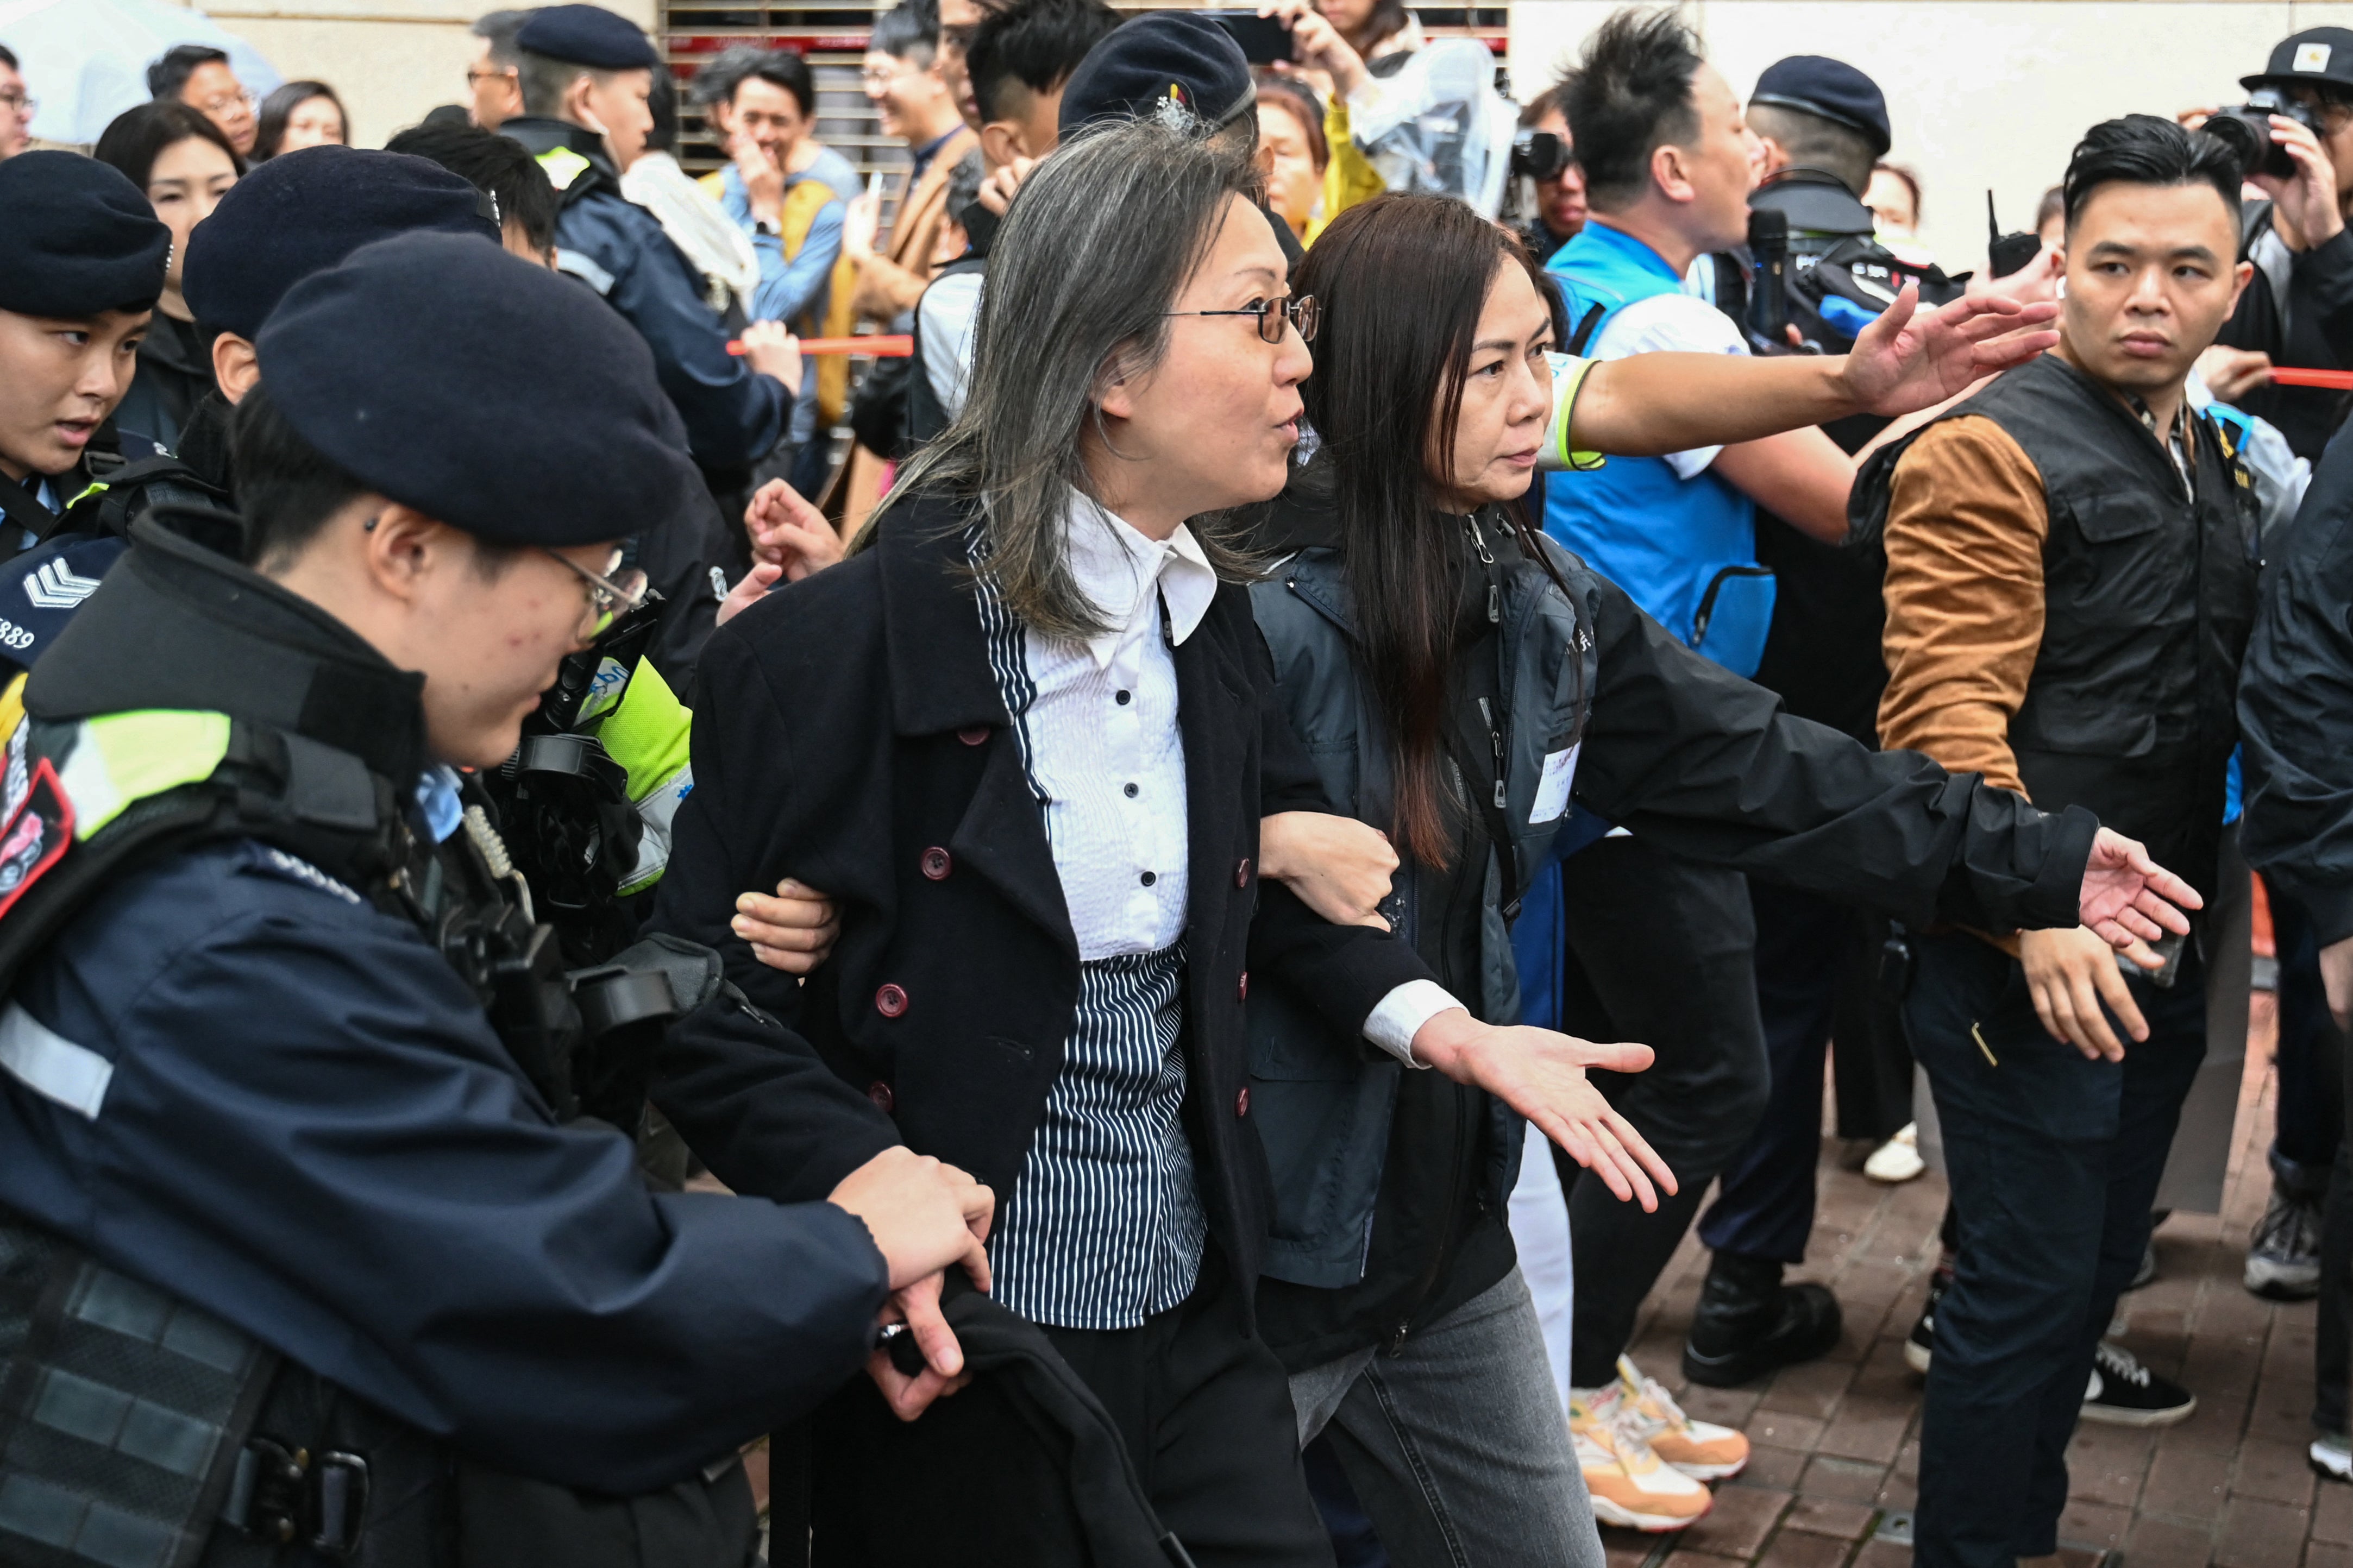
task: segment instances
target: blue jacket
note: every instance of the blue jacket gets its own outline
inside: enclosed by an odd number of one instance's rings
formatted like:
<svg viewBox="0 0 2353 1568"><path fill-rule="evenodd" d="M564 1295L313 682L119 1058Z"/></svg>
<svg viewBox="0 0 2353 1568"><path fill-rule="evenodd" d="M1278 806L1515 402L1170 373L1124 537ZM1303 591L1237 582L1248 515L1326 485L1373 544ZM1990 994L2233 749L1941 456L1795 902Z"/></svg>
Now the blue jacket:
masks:
<svg viewBox="0 0 2353 1568"><path fill-rule="evenodd" d="M586 281L636 328L652 351L659 379L684 423L691 455L706 468L743 468L767 455L783 435L792 399L782 384L725 353L729 331L703 299L702 280L651 214L621 197L600 139L562 121L528 117L502 123L500 131L534 152L554 181L558 171L578 165L575 179L556 182L565 200L557 222L558 267Z"/></svg>
<svg viewBox="0 0 2353 1568"><path fill-rule="evenodd" d="M501 1046L470 992L419 931L285 853L243 840L172 858L121 879L69 925L0 1012L0 1204L73 1241L110 1266L174 1290L359 1395L489 1464L597 1491L639 1493L675 1482L818 1399L861 1365L888 1280L882 1258L859 1220L821 1202L782 1208L761 1198L649 1194L627 1138L588 1124L560 1127Z"/></svg>
<svg viewBox="0 0 2353 1568"><path fill-rule="evenodd" d="M1711 583L1726 568L1752 566L1756 561L1755 507L1747 496L1709 469L1686 481L1662 458L1613 458L1598 468L1558 477L1547 485L1545 531L1627 592L1641 607L1687 645L1697 646L1697 616ZM1621 308L1648 298L1679 292L1682 280L1656 252L1638 239L1595 221L1555 254L1546 269L1561 286L1572 331L1599 305L1603 313L1577 352L1584 352ZM1754 656L1723 660L1745 678L1757 668ZM1754 653L1762 651L1762 624L1758 624Z"/></svg>

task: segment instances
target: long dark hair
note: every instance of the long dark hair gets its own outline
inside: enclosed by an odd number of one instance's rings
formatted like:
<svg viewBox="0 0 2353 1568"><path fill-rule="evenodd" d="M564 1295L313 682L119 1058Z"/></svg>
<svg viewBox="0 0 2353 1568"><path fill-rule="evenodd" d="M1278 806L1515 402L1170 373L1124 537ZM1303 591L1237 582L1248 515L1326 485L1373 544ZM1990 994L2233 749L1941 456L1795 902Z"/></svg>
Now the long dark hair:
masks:
<svg viewBox="0 0 2353 1568"><path fill-rule="evenodd" d="M334 104L343 125L345 142L349 142L351 132L349 114L339 96L329 84L316 80L299 80L282 84L264 100L259 109L254 162L258 163L277 155L289 121L296 109L310 100L322 98Z"/></svg>
<svg viewBox="0 0 2353 1568"><path fill-rule="evenodd" d="M1433 515L1432 472L1451 468L1457 420L1479 320L1493 284L1506 265L1525 268L1542 300L1557 300L1518 240L1456 199L1433 195L1389 195L1346 210L1323 233L1293 281L1294 295L1314 295L1323 308L1314 374L1302 387L1307 418L1322 443L1314 464L1328 470L1340 524L1345 575L1357 626L1359 658L1395 752L1394 837L1425 865L1442 866L1450 859L1440 772L1441 729L1452 665L1460 545L1454 528ZM1502 509L1531 560L1545 562L1523 509L1514 504Z"/></svg>

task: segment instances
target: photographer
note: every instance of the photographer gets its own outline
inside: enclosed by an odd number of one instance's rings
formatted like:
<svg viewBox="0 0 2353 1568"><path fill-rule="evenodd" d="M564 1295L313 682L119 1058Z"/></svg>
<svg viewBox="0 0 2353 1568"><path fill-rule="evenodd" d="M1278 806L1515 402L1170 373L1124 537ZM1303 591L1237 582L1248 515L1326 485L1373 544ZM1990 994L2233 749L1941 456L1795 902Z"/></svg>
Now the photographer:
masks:
<svg viewBox="0 0 2353 1568"><path fill-rule="evenodd" d="M2266 117L2272 159L2258 159L2245 176L2271 198L2242 209L2245 252L2258 274L2216 341L2222 345L2267 353L2276 366L2353 367L2353 239L2347 237L2345 213L2353 200L2353 29L2320 26L2296 33L2274 47L2264 71L2240 79L2261 100L2249 106L2257 112L2275 101L2281 110ZM2343 395L2320 390L2258 385L2232 399L2239 407L2278 426L2297 456L2316 461L2342 416ZM2206 128L2225 136L2224 110ZM2283 158L2293 173L2276 172Z"/></svg>
<svg viewBox="0 0 2353 1568"><path fill-rule="evenodd" d="M1554 254L1584 228L1588 215L1583 170L1576 160L1567 108L1569 79L1565 77L1525 106L1519 121L1524 131L1557 137L1568 157L1553 173L1535 177L1535 211L1532 219L1515 226L1514 230L1539 265L1548 262Z"/></svg>

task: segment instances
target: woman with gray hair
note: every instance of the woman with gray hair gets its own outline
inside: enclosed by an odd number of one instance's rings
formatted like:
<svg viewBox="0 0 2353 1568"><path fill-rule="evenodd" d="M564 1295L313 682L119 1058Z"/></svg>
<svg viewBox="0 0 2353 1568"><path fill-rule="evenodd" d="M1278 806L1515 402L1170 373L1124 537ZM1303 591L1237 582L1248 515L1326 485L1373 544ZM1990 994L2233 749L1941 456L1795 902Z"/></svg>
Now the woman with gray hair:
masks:
<svg viewBox="0 0 2353 1568"><path fill-rule="evenodd" d="M1588 1059L1633 1068L1648 1053L1478 1022L1379 924L1331 925L1258 865L1261 816L1326 806L1280 711L1234 546L1203 517L1279 492L1295 446L1314 305L1293 298L1247 163L1155 121L1088 132L1039 168L993 250L968 402L941 439L915 461L847 563L776 594L720 629L701 661L693 768L655 924L725 953L731 978L794 1031L757 1072L795 1083L789 1116L747 1115L746 1066L667 1062L659 1100L723 1182L782 1202L899 1142L966 1169L1007 1198L989 1246L996 1300L1039 1327L1117 1426L1160 1521L1198 1564L1324 1564L1331 1549L1303 1486L1283 1367L1256 1335L1250 1295L1263 1258L1271 1194L1250 1103L1243 1014L1254 977L1377 1049L1482 1083L1594 1163L1610 1184L1651 1199L1641 1147L1582 1077ZM1048 1562L1075 1538L1066 1473L988 1376L936 1405L965 1374L933 1279L894 1297L928 1363L912 1378L878 1354L871 1381L835 1401L815 1438L817 1529L885 1562ZM839 910L839 944L805 989L762 963L737 933L736 892L790 876L829 890ZM1328 833L1384 854L1372 830L1330 817Z"/></svg>

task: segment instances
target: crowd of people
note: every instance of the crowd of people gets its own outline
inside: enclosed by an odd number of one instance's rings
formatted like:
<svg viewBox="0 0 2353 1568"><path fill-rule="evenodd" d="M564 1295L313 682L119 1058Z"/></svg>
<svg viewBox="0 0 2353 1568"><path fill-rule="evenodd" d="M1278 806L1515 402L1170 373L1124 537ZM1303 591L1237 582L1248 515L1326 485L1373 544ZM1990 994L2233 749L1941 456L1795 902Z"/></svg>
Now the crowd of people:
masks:
<svg viewBox="0 0 2353 1568"><path fill-rule="evenodd" d="M1502 99L1482 46L1428 37L1398 0L1272 0L1256 16L1114 12L1100 0L910 0L875 18L861 87L907 162L888 192L821 139L816 79L793 49L738 45L678 72L634 24L590 4L492 12L474 23L465 99L362 151L332 85L296 80L257 104L219 49L175 47L91 148L29 148L26 70L0 31L0 1559L81 1563L1525 1563L1600 1568L1601 1527L1683 1530L1750 1452L1629 1355L1641 1307L1694 1224L1711 1257L1680 1377L1732 1388L1831 1352L1845 1328L1834 1293L1803 1279L1831 1060L1838 1132L1877 1180L1949 1179L1939 1268L1905 1353L1926 1377L1915 1558L1949 1568L2052 1557L2078 1421L2165 1426L2197 1403L2108 1332L2138 1280L2253 864L2279 933L2281 1118L2247 1288L2321 1304L2314 1467L2353 1480L2353 1194L2343 1041L2353 998L2352 446L2333 442L2353 365L2353 30L2296 33L2228 105L2090 125L2029 230L1949 274L1915 237L1924 194L1868 74L1816 55L1776 62L1743 102L1673 11L1620 10L1522 105ZM699 177L679 159L685 107L724 153Z"/></svg>

